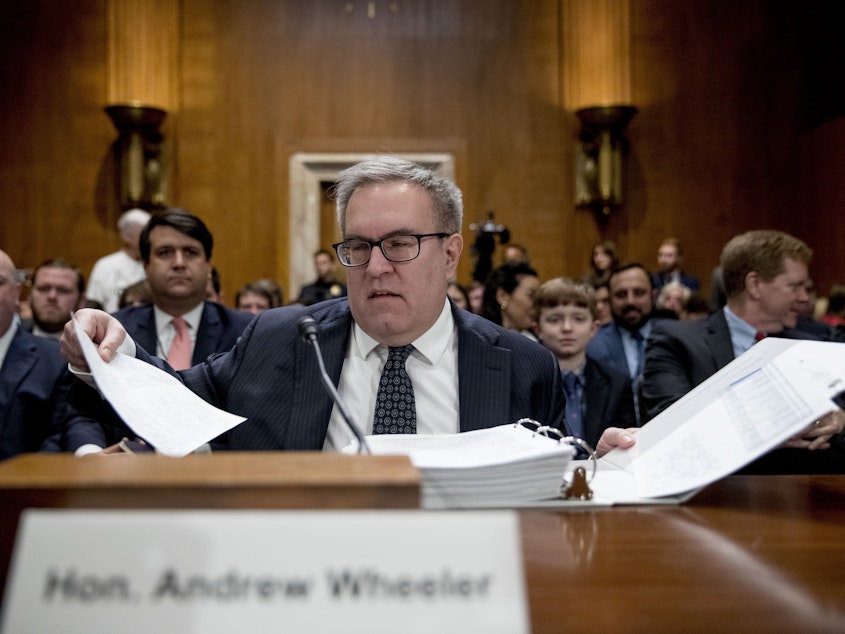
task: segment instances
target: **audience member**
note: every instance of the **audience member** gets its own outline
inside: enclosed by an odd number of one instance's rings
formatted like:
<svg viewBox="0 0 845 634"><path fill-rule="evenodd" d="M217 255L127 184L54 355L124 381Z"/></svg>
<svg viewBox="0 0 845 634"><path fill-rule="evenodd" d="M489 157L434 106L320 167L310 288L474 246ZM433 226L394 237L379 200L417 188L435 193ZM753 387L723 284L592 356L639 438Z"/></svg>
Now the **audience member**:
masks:
<svg viewBox="0 0 845 634"><path fill-rule="evenodd" d="M470 310L469 297L466 289L455 280L451 280L448 284L447 289L447 294L453 301L457 307L466 310Z"/></svg>
<svg viewBox="0 0 845 634"><path fill-rule="evenodd" d="M20 286L15 266L10 257L0 250L0 433L0 460L25 452L44 451L59 451L65 410L65 401L71 379L57 341L35 336L20 327L17 314Z"/></svg>
<svg viewBox="0 0 845 634"><path fill-rule="evenodd" d="M618 268L612 273L608 284L610 293L610 302L613 321L600 327L598 331L587 346L587 354L603 367L627 374L631 381L635 409L638 424L642 423L639 409L638 388L643 366L645 344L651 332L654 307L654 294L649 273L640 263L629 263Z"/></svg>
<svg viewBox="0 0 845 634"><path fill-rule="evenodd" d="M604 283L607 283L612 272L619 265L615 242L610 240L606 240L594 245L590 257L590 267L588 273L583 276L582 281L588 283L597 288Z"/></svg>
<svg viewBox="0 0 845 634"><path fill-rule="evenodd" d="M346 296L347 292L346 286L340 282L337 276L336 262L334 254L330 251L323 249L314 254L314 263L317 279L312 283L303 287L295 303L307 306L330 299Z"/></svg>
<svg viewBox="0 0 845 634"><path fill-rule="evenodd" d="M687 287L678 282L673 281L666 284L659 290L655 306L655 314L661 317L677 319L681 319L685 318L686 312L686 307L692 295L691 290Z"/></svg>
<svg viewBox="0 0 845 634"><path fill-rule="evenodd" d="M214 302L219 304L223 304L223 294L221 284L221 280L219 272L216 267L212 267L207 279L206 286L205 301Z"/></svg>
<svg viewBox="0 0 845 634"><path fill-rule="evenodd" d="M148 282L145 278L123 289L119 296L118 308L121 309L131 306L140 306L153 303L153 298L152 291Z"/></svg>
<svg viewBox="0 0 845 634"><path fill-rule="evenodd" d="M384 157L353 165L338 176L336 203L343 241L337 247L338 257L347 270L349 296L308 307L291 307L258 314L233 350L211 358L198 367L175 374L206 401L248 418L226 436L231 449L337 450L346 446L353 438L320 381L318 360L297 331L302 317L311 317L318 325L327 369L353 417L368 433L403 432L431 434L470 430L511 423L525 416L558 427L562 422L564 407L558 367L546 350L522 337L467 312L452 308L446 297L447 280L453 279L463 244L461 193L453 183L426 169L399 159ZM78 319L99 346L100 356L109 361L119 345L131 352L134 347L117 320L100 311L82 311ZM408 417L394 418L396 411L377 408L379 376L386 382L394 378L407 386ZM62 349L73 366L87 368L80 348L68 330ZM633 445L631 434L615 428L606 432L599 444L600 451L616 444ZM138 346L135 351L140 358L168 369Z"/></svg>
<svg viewBox="0 0 845 634"><path fill-rule="evenodd" d="M502 251L502 264L511 263L522 263L530 265L530 261L527 249L524 245L513 243L504 244Z"/></svg>
<svg viewBox="0 0 845 634"><path fill-rule="evenodd" d="M805 283L805 294L798 301L798 313L795 328L796 330L809 333L812 339L829 340L834 333L830 326L822 321L815 318L817 298L814 281L809 277Z"/></svg>
<svg viewBox="0 0 845 634"><path fill-rule="evenodd" d="M700 285L698 278L685 272L681 268L683 253L679 242L676 238L670 237L664 240L658 248L657 259L659 270L652 275L652 285L657 291L670 282L675 281L695 292L699 291Z"/></svg>
<svg viewBox="0 0 845 634"><path fill-rule="evenodd" d="M495 268L486 281L481 316L508 329L520 332L534 339L531 329L533 322L533 296L540 283L535 270L525 263L508 263Z"/></svg>
<svg viewBox="0 0 845 634"><path fill-rule="evenodd" d="M477 280L473 280L468 293L470 307L470 311L476 314L480 315L483 309L484 283Z"/></svg>
<svg viewBox="0 0 845 634"><path fill-rule="evenodd" d="M565 432L582 439L594 447L605 429L616 426L627 428L636 426L631 384L628 374L602 367L586 355L586 346L599 327L593 286L563 278L556 278L541 284L534 297L535 333L540 341L555 354L561 370L563 387L566 398Z"/></svg>
<svg viewBox="0 0 845 634"><path fill-rule="evenodd" d="M22 322L22 327L37 336L57 339L61 337L65 323L69 321L74 311L84 306L85 298L85 283L81 271L71 263L63 258L56 258L42 262L34 271L29 298L31 313L31 321Z"/></svg>
<svg viewBox="0 0 845 634"><path fill-rule="evenodd" d="M125 308L114 315L136 342L162 359L168 359L173 369L184 369L202 361L212 354L230 349L252 317L206 300L207 282L210 277L213 237L201 219L183 209L171 208L153 217L141 233L140 250L153 300L152 305ZM173 347L175 342L179 357Z"/></svg>
<svg viewBox="0 0 845 634"><path fill-rule="evenodd" d="M603 282L596 286L595 287L595 292L597 316L596 316L599 326L612 322L612 314L610 306L609 289L607 282Z"/></svg>
<svg viewBox="0 0 845 634"><path fill-rule="evenodd" d="M243 288L236 293L235 300L236 309L240 311L247 312L255 315L271 308L273 304L273 297L265 288L251 284L246 284Z"/></svg>
<svg viewBox="0 0 845 634"><path fill-rule="evenodd" d="M717 266L712 271L711 275L710 294L708 303L710 312L714 313L724 307L727 301L722 273L721 266Z"/></svg>
<svg viewBox="0 0 845 634"><path fill-rule="evenodd" d="M812 250L799 239L779 231L761 230L740 234L729 241L722 251L721 264L727 296L727 305L704 321L673 322L667 321L656 324L648 344L642 393L649 419L659 413L746 351L763 336L770 335L804 339L811 338L807 332L795 330L801 301L806 299L806 283ZM841 438L844 416L839 412L786 443L785 448L776 450L752 464L746 471L759 473L786 472L845 471L845 457ZM807 451L829 447L827 451Z"/></svg>
<svg viewBox="0 0 845 634"><path fill-rule="evenodd" d="M698 294L693 294L688 301L682 319L687 320L698 320L707 318L711 313L708 302L703 297Z"/></svg>
<svg viewBox="0 0 845 634"><path fill-rule="evenodd" d="M228 309L220 304L206 300L207 284L210 275L213 237L201 219L183 209L171 208L153 216L141 233L139 244L148 282L152 291L153 303L119 310L114 316L136 343L167 362L175 369L185 369L204 360L212 354L230 350L253 317L249 314ZM118 426L117 430L126 435L132 434ZM81 448L70 446L70 451L77 451ZM92 448L86 447L81 451L86 452ZM106 444L93 443L102 447Z"/></svg>
<svg viewBox="0 0 845 634"><path fill-rule="evenodd" d="M96 302L107 312L117 311L120 292L126 287L144 278L144 268L141 260L138 242L141 231L150 218L150 214L142 209L132 209L123 213L116 222L123 245L120 250L105 256L96 261L90 275L86 296L88 300Z"/></svg>
<svg viewBox="0 0 845 634"><path fill-rule="evenodd" d="M284 295L282 287L274 280L266 278L262 278L251 283L251 286L260 290L266 291L272 299L271 308L275 308L284 306Z"/></svg>
<svg viewBox="0 0 845 634"><path fill-rule="evenodd" d="M845 285L839 284L834 284L831 288L827 303L827 307L821 321L832 327L840 330L845 329Z"/></svg>

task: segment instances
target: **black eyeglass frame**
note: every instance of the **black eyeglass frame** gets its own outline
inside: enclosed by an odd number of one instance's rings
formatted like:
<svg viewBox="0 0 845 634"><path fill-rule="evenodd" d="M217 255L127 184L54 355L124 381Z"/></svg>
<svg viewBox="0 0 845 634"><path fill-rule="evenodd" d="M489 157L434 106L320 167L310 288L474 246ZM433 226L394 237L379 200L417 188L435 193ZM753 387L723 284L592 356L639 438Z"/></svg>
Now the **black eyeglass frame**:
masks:
<svg viewBox="0 0 845 634"><path fill-rule="evenodd" d="M382 254L388 261L400 263L412 261L418 257L421 251L421 242L422 238L431 237L438 237L440 240L446 238L453 234L446 232L434 232L436 233L418 234L396 234L387 236L379 240L371 241L359 238L341 241L332 245L338 257L339 262L346 268L354 268L359 266L363 266L369 263L373 248L377 247L381 250ZM405 259L394 259L387 255L382 247L382 243L386 240L395 239L393 238L408 237L416 238L418 247L416 255L411 258ZM339 250L343 245L356 242L365 243L369 245L370 249L369 256L366 261L359 264L348 264L344 262L344 257Z"/></svg>

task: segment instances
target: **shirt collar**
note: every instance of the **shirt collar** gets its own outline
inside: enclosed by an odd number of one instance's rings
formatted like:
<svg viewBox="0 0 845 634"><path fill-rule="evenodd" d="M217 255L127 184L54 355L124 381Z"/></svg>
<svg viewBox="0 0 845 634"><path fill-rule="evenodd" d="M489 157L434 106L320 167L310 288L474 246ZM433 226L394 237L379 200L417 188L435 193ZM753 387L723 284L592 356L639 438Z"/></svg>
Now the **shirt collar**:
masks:
<svg viewBox="0 0 845 634"><path fill-rule="evenodd" d="M734 345L735 356L742 352L747 351L755 342L755 337L757 330L747 322L738 316L726 305L723 310L729 330L732 344Z"/></svg>
<svg viewBox="0 0 845 634"><path fill-rule="evenodd" d="M198 329L202 316L204 310L205 302L201 302L191 310L180 316L187 322L190 331L196 333ZM156 330L159 336L170 327L170 322L175 316L167 313L155 305L153 307L155 316Z"/></svg>
<svg viewBox="0 0 845 634"><path fill-rule="evenodd" d="M454 320L448 300L444 300L444 306L438 318L432 326L416 340L411 342L418 353L430 364L436 365L452 341L455 327ZM353 320L352 335L352 352L365 359L382 344L371 337Z"/></svg>
<svg viewBox="0 0 845 634"><path fill-rule="evenodd" d="M573 371L561 369L561 376L564 377L569 374L575 375L581 385L584 385L584 376L586 364L586 360Z"/></svg>

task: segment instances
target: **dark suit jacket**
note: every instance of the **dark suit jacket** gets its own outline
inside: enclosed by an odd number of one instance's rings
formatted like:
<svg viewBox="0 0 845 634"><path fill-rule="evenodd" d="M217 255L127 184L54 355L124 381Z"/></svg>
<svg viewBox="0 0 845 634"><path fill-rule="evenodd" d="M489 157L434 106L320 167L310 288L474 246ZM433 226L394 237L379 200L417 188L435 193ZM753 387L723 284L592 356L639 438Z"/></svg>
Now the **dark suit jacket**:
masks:
<svg viewBox="0 0 845 634"><path fill-rule="evenodd" d="M202 316L197 333L192 359L194 365L206 360L210 355L230 350L253 318L252 314L229 309L214 302L205 302ZM157 349L157 333L153 305L149 304L141 306L124 308L114 314L137 344L154 355Z"/></svg>
<svg viewBox="0 0 845 634"><path fill-rule="evenodd" d="M327 370L333 382L338 384L350 334L351 320L347 299L343 298L305 307L289 307L267 311L256 317L230 352L210 358L204 364L176 373L188 387L215 406L249 419L218 440L220 444L236 450L321 450L326 436L333 403L322 385L314 349L299 337L297 325L302 316L311 315L319 325L319 339ZM458 334L458 382L461 432L509 423L526 416L560 428L564 411L563 391L557 362L548 350L518 333L501 328L480 317L452 307ZM138 357L161 367L167 366L139 348Z"/></svg>
<svg viewBox="0 0 845 634"><path fill-rule="evenodd" d="M680 274L680 283L688 288L693 292L696 292L700 290L700 282L697 277L693 276L681 271ZM657 290L662 289L669 281L670 277L668 274L664 276L663 272L656 272L651 274L652 282L654 289Z"/></svg>
<svg viewBox="0 0 845 634"><path fill-rule="evenodd" d="M627 372L621 373L603 367L588 357L584 370L585 387L584 392L585 403L584 440L595 448L602 433L609 427L619 427L624 428L637 427L630 379Z"/></svg>
<svg viewBox="0 0 845 634"><path fill-rule="evenodd" d="M586 349L587 356L603 367L610 369L617 373L622 373L630 377L628 365L621 337L615 323L612 321L602 325L589 342Z"/></svg>
<svg viewBox="0 0 845 634"><path fill-rule="evenodd" d="M12 339L0 372L0 460L25 452L60 450L62 424L65 414L65 400L72 378L67 369L67 364L59 352L59 343L54 340L36 336L19 328Z"/></svg>
<svg viewBox="0 0 845 634"><path fill-rule="evenodd" d="M662 321L653 328L646 347L646 358L641 392L647 420L657 415L698 385L735 359L728 326L723 310L719 310L704 321ZM752 464L745 472L751 473L820 472L845 472L845 453L837 443L841 439L837 439L830 450L812 452L794 449L776 449ZM776 336L789 338L819 340L807 331L787 329Z"/></svg>

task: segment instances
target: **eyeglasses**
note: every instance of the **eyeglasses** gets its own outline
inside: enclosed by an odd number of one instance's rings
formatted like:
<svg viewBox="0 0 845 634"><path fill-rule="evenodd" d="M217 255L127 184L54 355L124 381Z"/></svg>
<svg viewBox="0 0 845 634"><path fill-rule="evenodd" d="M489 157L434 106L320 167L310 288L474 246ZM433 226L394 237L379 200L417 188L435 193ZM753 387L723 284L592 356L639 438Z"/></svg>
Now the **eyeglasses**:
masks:
<svg viewBox="0 0 845 634"><path fill-rule="evenodd" d="M346 267L355 267L365 265L370 261L371 254L373 247L379 247L387 260L394 262L404 262L412 260L419 256L421 239L428 237L436 237L442 239L452 234L441 232L437 233L421 234L393 235L376 241L369 241L360 239L346 240L332 245L336 252L340 263Z"/></svg>

